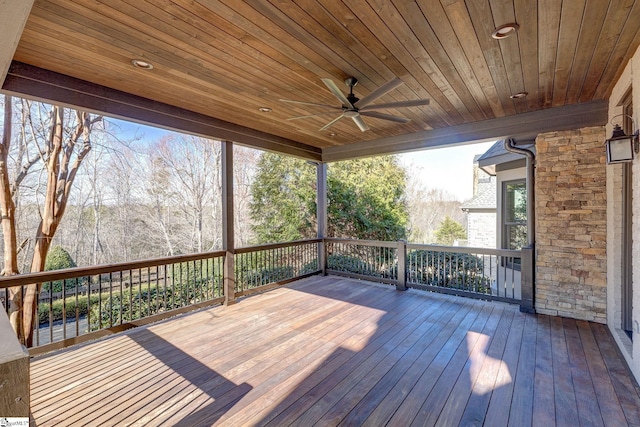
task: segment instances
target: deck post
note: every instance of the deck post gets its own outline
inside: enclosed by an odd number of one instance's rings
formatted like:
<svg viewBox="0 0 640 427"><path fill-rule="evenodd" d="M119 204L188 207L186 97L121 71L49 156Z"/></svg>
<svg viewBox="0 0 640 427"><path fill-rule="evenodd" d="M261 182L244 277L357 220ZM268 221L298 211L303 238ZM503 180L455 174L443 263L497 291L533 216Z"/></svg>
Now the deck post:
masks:
<svg viewBox="0 0 640 427"><path fill-rule="evenodd" d="M318 245L318 266L321 271L322 275L327 275L326 271L327 267L326 262L326 252L325 241L327 230L327 163L316 163L317 183L317 235L318 239L322 239Z"/></svg>
<svg viewBox="0 0 640 427"><path fill-rule="evenodd" d="M230 141L223 141L221 153L222 201L222 220L223 250L226 252L224 264L223 280L224 286L225 305L230 305L235 303L235 277L234 254L235 250L234 241L234 211L233 188L233 143Z"/></svg>
<svg viewBox="0 0 640 427"><path fill-rule="evenodd" d="M521 298L520 311L527 313L535 313L535 249L533 245L525 247L521 249Z"/></svg>
<svg viewBox="0 0 640 427"><path fill-rule="evenodd" d="M406 248L407 242L404 240L399 240L397 248L397 269L398 267L397 276L398 283L397 281L396 289L400 291L407 291L406 280L407 275L406 264Z"/></svg>

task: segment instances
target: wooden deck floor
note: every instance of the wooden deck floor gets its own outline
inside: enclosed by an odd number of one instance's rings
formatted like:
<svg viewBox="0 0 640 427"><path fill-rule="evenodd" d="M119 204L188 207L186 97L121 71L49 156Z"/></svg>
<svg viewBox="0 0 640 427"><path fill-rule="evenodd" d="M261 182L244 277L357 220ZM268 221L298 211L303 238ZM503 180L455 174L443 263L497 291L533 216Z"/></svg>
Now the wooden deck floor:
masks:
<svg viewBox="0 0 640 427"><path fill-rule="evenodd" d="M414 291L396 292L394 288L334 277L312 277L241 301L233 306L208 309L32 360L32 412L38 426L180 425L359 426L461 425L514 426L640 425L640 397L605 325L545 316L521 314L515 306Z"/></svg>

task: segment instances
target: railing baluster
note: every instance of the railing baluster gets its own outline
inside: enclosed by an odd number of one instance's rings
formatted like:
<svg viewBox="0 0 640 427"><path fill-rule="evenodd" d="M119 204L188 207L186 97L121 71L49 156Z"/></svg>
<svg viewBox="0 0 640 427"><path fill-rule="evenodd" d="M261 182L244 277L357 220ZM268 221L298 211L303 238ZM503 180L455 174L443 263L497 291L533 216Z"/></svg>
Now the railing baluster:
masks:
<svg viewBox="0 0 640 427"><path fill-rule="evenodd" d="M122 274L120 273L118 274L119 292L119 302L120 300L119 309L119 325L123 324L123 316L124 296Z"/></svg>
<svg viewBox="0 0 640 427"><path fill-rule="evenodd" d="M128 314L129 316L128 321L132 321L134 320L133 303L133 297L134 289L133 282L131 276L131 270L129 270L129 275L127 276L129 293L129 307Z"/></svg>
<svg viewBox="0 0 640 427"><path fill-rule="evenodd" d="M109 276L109 299L108 303L109 311L109 327L113 327L113 287L112 274L110 271Z"/></svg>
<svg viewBox="0 0 640 427"><path fill-rule="evenodd" d="M177 265L179 265L179 277L178 282L180 289L180 307L184 306L185 297L184 292L185 285L184 287L183 270L183 264L185 264L181 262ZM188 289L188 285L187 283L187 287Z"/></svg>
<svg viewBox="0 0 640 427"><path fill-rule="evenodd" d="M143 299L142 288L141 271L142 270L138 269L138 292L137 296L138 310L138 314L137 318L139 318L144 315L143 314ZM132 282L134 277L132 272Z"/></svg>
<svg viewBox="0 0 640 427"><path fill-rule="evenodd" d="M67 321L66 316L66 279L62 280L62 325L63 339L66 339L67 337L66 331L67 325L66 326Z"/></svg>
<svg viewBox="0 0 640 427"><path fill-rule="evenodd" d="M156 313L160 313L159 298L159 287L160 289L159 280L159 266L155 266L155 288L156 292L155 295L156 309Z"/></svg>
<svg viewBox="0 0 640 427"><path fill-rule="evenodd" d="M176 295L175 294L175 263L171 263L171 297L172 303L171 307L172 309L177 308L175 300Z"/></svg>
<svg viewBox="0 0 640 427"><path fill-rule="evenodd" d="M98 294L98 329L102 329L103 318L102 313L102 276L100 273L98 276L98 283L99 287Z"/></svg>
<svg viewBox="0 0 640 427"><path fill-rule="evenodd" d="M80 335L79 332L79 283L78 278L75 278L75 287L76 291L75 296L75 335L76 337Z"/></svg>
<svg viewBox="0 0 640 427"><path fill-rule="evenodd" d="M92 277L94 276L89 276L89 280L87 286L87 332L91 332L91 287Z"/></svg>

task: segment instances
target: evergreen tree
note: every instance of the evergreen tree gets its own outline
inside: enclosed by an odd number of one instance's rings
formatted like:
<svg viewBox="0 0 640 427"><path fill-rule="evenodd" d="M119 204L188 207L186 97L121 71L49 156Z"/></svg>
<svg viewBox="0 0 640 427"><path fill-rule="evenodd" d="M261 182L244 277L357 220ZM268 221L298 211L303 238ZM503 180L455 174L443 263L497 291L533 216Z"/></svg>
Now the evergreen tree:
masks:
<svg viewBox="0 0 640 427"><path fill-rule="evenodd" d="M62 247L57 245L50 248L46 258L44 271L48 271L64 269L78 267L69 253ZM64 280L59 280L43 285L43 289L47 291L51 289L55 292L61 292ZM69 289L74 288L75 284L71 281L65 286Z"/></svg>
<svg viewBox="0 0 640 427"><path fill-rule="evenodd" d="M45 271L49 271L63 269L78 267L67 250L61 247L56 245L51 248L48 253L46 258L45 267Z"/></svg>
<svg viewBox="0 0 640 427"><path fill-rule="evenodd" d="M395 156L384 156L374 158L362 159L333 163L328 166L328 235L334 237L385 240L395 240L406 238L408 219L407 207L404 198L406 175ZM258 243L289 241L315 237L316 229L316 168L302 160L271 153L264 153L259 160L255 179L251 187L252 201L250 209L254 232Z"/></svg>
<svg viewBox="0 0 640 427"><path fill-rule="evenodd" d="M462 225L454 220L447 216L442 222L438 228L435 233L436 243L443 245L449 246L453 245L454 241L457 239L466 239L466 231Z"/></svg>

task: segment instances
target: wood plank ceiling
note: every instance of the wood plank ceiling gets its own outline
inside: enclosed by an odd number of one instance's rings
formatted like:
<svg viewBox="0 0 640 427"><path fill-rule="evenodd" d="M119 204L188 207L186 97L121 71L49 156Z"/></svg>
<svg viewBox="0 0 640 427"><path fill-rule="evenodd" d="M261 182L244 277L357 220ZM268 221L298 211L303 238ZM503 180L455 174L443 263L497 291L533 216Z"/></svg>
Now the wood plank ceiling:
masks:
<svg viewBox="0 0 640 427"><path fill-rule="evenodd" d="M640 42L640 0L370 0L366 1L310 0L218 0L37 0L25 27L14 60L316 147L323 148L398 136L607 98L617 78ZM376 100L378 104L429 98L430 105L380 111L412 120L406 124L364 116L370 130L363 132L347 117L326 130L319 130L341 111L297 120L286 119L327 111L316 107L281 102L281 98L341 107L321 79L330 78L347 94L343 81L352 75L360 81L353 91L360 98L398 76L404 84ZM520 30L510 38L495 40L490 35L497 26L515 21ZM152 70L135 69L130 62L138 57L154 65ZM526 98L510 99L517 92L529 92ZM271 113L260 112L261 107L271 108Z"/></svg>

